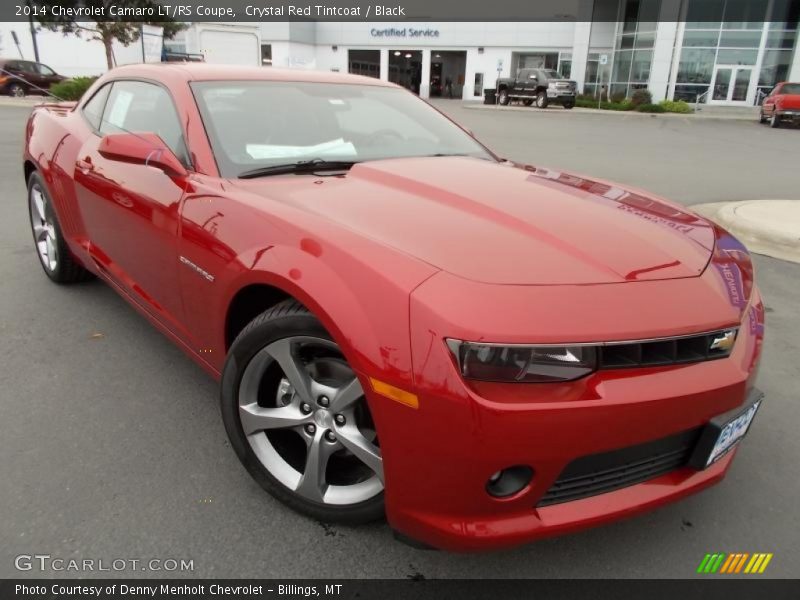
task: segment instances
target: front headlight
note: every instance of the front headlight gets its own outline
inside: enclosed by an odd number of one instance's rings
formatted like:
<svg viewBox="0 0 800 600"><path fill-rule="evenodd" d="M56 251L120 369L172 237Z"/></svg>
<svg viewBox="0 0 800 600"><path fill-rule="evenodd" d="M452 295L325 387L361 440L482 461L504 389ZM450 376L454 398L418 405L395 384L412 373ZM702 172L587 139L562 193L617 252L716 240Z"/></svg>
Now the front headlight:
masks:
<svg viewBox="0 0 800 600"><path fill-rule="evenodd" d="M534 383L570 381L586 376L597 369L597 352L593 346L542 346L483 344L447 339L447 344L457 361L461 375L465 378L484 381Z"/></svg>

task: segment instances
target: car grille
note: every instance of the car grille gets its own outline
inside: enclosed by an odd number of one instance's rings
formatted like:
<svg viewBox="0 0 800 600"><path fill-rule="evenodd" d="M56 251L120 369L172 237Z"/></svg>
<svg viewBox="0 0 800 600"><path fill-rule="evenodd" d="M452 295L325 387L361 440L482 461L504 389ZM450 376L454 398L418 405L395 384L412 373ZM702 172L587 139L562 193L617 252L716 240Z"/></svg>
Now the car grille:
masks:
<svg viewBox="0 0 800 600"><path fill-rule="evenodd" d="M732 345L727 348L711 349L713 341L730 329L689 336L636 342L616 343L598 346L599 356L599 361L598 365L600 369L610 369L634 367L659 366L699 362L723 358L729 355L732 349Z"/></svg>
<svg viewBox="0 0 800 600"><path fill-rule="evenodd" d="M536 505L542 507L576 500L605 493L652 479L686 465L693 449L700 435L702 428L697 428L661 439L630 447L581 457L568 464L555 482Z"/></svg>

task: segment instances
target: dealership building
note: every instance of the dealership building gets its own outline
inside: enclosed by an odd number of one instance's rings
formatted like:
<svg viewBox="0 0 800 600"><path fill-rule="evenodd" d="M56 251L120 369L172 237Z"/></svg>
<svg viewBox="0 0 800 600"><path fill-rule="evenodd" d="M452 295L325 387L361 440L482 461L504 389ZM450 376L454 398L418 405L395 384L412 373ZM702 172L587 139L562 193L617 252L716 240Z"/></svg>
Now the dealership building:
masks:
<svg viewBox="0 0 800 600"><path fill-rule="evenodd" d="M202 55L208 63L243 64L349 72L394 82L424 97L448 97L479 101L485 88L494 88L498 77L508 77L525 67L549 67L576 81L584 93L630 94L634 89L647 88L655 100L682 99L724 105L754 105L777 81L800 80L800 0L578 0L575 18L543 22L437 22L411 23L333 22L193 23L166 44L168 50ZM40 60L64 74L97 74L106 68L102 47L96 42L70 39L50 32L39 33ZM17 54L8 42L10 27L19 29L23 54L29 35L24 24L6 23L0 39L2 56ZM74 49L67 50L64 44L83 45L79 62Z"/></svg>

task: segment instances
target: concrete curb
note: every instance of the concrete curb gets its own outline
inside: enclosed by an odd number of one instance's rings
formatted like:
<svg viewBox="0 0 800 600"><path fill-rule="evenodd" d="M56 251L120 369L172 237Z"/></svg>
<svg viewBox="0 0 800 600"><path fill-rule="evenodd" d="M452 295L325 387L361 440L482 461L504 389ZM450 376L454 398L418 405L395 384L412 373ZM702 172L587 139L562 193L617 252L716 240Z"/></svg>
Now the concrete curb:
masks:
<svg viewBox="0 0 800 600"><path fill-rule="evenodd" d="M486 105L475 102L465 102L461 104L465 109L501 112L528 112L532 114L580 114L609 115L628 117L677 118L713 120L736 120L757 122L758 118L757 110L753 110L752 114L747 113L725 114L703 112L689 113L645 113L634 111L619 111L576 107L570 110L566 110L559 106L555 106L551 109L538 109L534 107L514 106Z"/></svg>
<svg viewBox="0 0 800 600"><path fill-rule="evenodd" d="M753 252L793 262L800 263L800 200L751 200L747 201L700 204L689 207L694 211L716 222L728 230L738 238Z"/></svg>

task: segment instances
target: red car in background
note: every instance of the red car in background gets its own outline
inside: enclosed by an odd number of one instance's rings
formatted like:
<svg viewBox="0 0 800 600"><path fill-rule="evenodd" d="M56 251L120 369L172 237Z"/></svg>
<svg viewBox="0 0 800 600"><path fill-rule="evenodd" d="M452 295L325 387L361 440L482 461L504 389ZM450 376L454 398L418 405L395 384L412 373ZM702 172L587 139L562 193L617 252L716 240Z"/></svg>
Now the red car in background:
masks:
<svg viewBox="0 0 800 600"><path fill-rule="evenodd" d="M221 383L221 410L227 433L243 465L263 488L292 508L323 521L359 523L384 517L406 539L445 549L468 550L512 545L613 520L681 498L722 480L761 402L755 379L763 340L764 310L747 250L724 230L676 204L608 182L501 160L461 128L409 92L377 79L331 73L167 64L120 67L99 78L78 104L35 107L27 125L23 164L36 251L46 276L60 284L99 276Z"/></svg>
<svg viewBox="0 0 800 600"><path fill-rule="evenodd" d="M770 126L774 128L779 127L782 122L800 123L800 83L783 82L776 85L767 97L765 97L760 112L760 123L769 122Z"/></svg>

